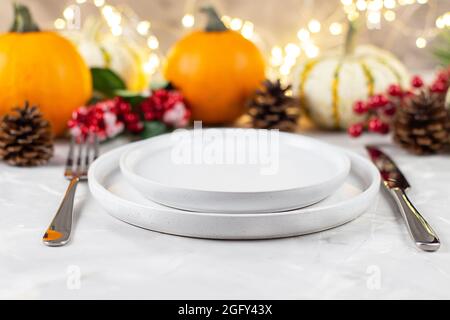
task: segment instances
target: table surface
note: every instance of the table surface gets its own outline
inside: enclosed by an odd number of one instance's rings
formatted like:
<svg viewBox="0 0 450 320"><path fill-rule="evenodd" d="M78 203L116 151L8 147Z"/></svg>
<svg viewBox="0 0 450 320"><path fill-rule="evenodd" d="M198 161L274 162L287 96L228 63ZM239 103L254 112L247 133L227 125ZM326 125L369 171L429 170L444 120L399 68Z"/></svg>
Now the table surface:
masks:
<svg viewBox="0 0 450 320"><path fill-rule="evenodd" d="M379 143L394 158L413 185L410 194L413 201L439 234L444 246L436 254L417 251L399 214L383 190L372 208L356 220L338 228L315 234L287 239L260 241L215 241L184 238L157 233L130 226L111 217L93 200L85 184L80 186L76 198L75 231L70 245L60 248L48 248L41 243L42 234L52 218L67 187L67 182L61 177L68 145L62 141L57 144L55 157L48 166L30 169L14 168L0 163L0 298L7 299L232 299L418 299L450 299L450 155L422 157L413 156L392 145L387 137L367 136L357 140L349 139L345 134L331 133L310 133L309 135L363 154L365 143ZM103 151L116 147L127 141L118 140L102 145Z"/></svg>

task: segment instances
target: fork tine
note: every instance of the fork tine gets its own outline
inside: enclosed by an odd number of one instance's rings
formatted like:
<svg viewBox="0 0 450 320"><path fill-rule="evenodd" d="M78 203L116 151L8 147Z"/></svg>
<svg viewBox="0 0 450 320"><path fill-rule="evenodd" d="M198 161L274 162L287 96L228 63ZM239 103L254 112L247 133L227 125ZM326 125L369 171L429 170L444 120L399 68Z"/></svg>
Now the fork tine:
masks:
<svg viewBox="0 0 450 320"><path fill-rule="evenodd" d="M73 169L74 161L73 161L75 145L75 137L72 136L70 143L67 160L66 163L65 172L65 176L68 177L73 175Z"/></svg>
<svg viewBox="0 0 450 320"><path fill-rule="evenodd" d="M98 138L96 134L94 134L94 156L93 160L96 160L98 158L99 154L99 143Z"/></svg>
<svg viewBox="0 0 450 320"><path fill-rule="evenodd" d="M89 135L87 138L86 154L85 154L84 171L82 172L87 172L87 168L88 169L91 162L91 151L93 147L93 139L92 135Z"/></svg>
<svg viewBox="0 0 450 320"><path fill-rule="evenodd" d="M80 174L80 178L85 179L88 173L88 170L91 163L97 158L99 153L98 140L95 134L91 134L86 140L86 145L84 159L83 166L82 170Z"/></svg>
<svg viewBox="0 0 450 320"><path fill-rule="evenodd" d="M82 159L83 155L83 148L86 144L85 141L82 142L78 144L77 152L77 156L75 172L77 176L80 176L82 173L83 167L82 169L83 163Z"/></svg>

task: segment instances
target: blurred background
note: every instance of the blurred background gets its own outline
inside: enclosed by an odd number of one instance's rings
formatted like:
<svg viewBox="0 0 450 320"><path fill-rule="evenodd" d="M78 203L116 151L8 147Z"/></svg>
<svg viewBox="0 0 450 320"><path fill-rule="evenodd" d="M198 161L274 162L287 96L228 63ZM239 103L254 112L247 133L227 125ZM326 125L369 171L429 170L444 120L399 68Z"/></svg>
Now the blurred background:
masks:
<svg viewBox="0 0 450 320"><path fill-rule="evenodd" d="M203 25L204 20L197 12L200 5L207 3L214 4L222 15L233 28L238 29L258 44L269 57L272 52L279 56L279 48L283 50L290 45L290 50L295 53L297 45L305 55L314 56L325 50L342 44L346 26L346 16L351 15L353 11L365 18L366 24L359 37L360 43L371 43L392 51L412 70L422 70L435 68L438 62L433 56L432 52L437 43L436 35L450 24L450 0L376 0L372 1L360 0L244 0L152 0L148 1L136 0L20 0L32 8L37 20L43 28L64 30L78 28L89 15L101 15L101 9L110 5L124 12L128 12L131 21L128 25L122 21L122 29L112 31L126 33L125 27L140 28L140 34L152 49L157 50L162 58L174 42L187 32ZM0 30L6 31L12 19L12 1L2 0L0 4ZM308 40L307 47L302 47L299 42ZM76 20L71 24L70 19Z"/></svg>

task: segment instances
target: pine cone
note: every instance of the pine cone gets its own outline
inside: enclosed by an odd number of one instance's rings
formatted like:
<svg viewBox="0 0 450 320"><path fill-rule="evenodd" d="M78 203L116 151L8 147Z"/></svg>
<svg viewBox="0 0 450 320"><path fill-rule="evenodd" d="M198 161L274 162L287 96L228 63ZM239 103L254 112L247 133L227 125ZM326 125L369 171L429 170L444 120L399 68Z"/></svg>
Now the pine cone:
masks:
<svg viewBox="0 0 450 320"><path fill-rule="evenodd" d="M448 113L441 95L436 94L425 91L406 99L398 110L393 124L394 128L394 140L406 149L413 153L421 155L424 154L431 154L439 152L443 150L447 144L449 135L448 128Z"/></svg>
<svg viewBox="0 0 450 320"><path fill-rule="evenodd" d="M295 131L297 128L300 112L299 108L294 103L294 99L286 95L291 86L283 87L281 84L280 80L273 82L266 80L262 89L257 91L251 101L249 102L248 113L250 115L253 127L259 129L278 129L282 131Z"/></svg>
<svg viewBox="0 0 450 320"><path fill-rule="evenodd" d="M14 109L15 113L4 116L0 123L0 158L9 164L16 166L36 166L46 164L53 154L53 139L51 129L49 122L43 119L41 114L37 107L30 107L27 102L25 107Z"/></svg>

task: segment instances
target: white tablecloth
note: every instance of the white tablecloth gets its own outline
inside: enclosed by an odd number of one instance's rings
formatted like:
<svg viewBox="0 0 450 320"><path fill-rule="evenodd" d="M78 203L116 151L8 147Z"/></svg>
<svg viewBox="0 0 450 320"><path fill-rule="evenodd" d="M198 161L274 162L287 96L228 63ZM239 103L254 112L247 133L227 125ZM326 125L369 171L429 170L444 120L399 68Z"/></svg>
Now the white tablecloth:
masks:
<svg viewBox="0 0 450 320"><path fill-rule="evenodd" d="M441 250L436 253L423 253L415 248L400 217L383 191L372 208L358 219L339 228L316 234L288 239L264 241L211 241L164 235L130 226L111 217L92 199L86 185L81 185L77 193L76 208L76 226L72 241L67 247L49 248L42 244L41 237L56 211L67 185L62 175L67 145L63 142L58 143L55 156L50 165L34 169L22 169L0 164L0 298L66 299L123 298L168 299L264 299L341 298L374 299L450 298L450 156L416 157L392 146L387 138L374 136L351 141L345 134L310 134L331 143L365 154L364 144L370 142L386 144L385 150L397 161L413 186L410 194L413 201L433 226L443 242ZM104 151L125 142L120 140L103 146Z"/></svg>

